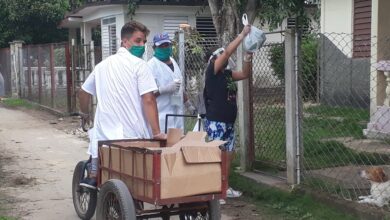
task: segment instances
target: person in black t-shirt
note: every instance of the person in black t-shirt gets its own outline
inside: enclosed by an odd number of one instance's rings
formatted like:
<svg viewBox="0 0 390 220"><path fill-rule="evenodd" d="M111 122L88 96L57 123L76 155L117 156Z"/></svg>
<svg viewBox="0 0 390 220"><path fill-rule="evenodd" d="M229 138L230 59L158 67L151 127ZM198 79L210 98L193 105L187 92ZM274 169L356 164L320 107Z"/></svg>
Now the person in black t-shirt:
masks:
<svg viewBox="0 0 390 220"><path fill-rule="evenodd" d="M235 51L244 38L250 31L250 26L248 25L243 28L241 33L228 45L226 49L222 48L215 50L211 50L206 56L208 63L205 75L205 85L203 95L206 110L205 129L210 140L226 140L225 147L228 152L229 157L227 167L230 172L230 166L234 153L234 141L235 137L234 132L234 123L236 119L237 113L236 97L237 87L235 81L246 79L250 76L252 68L252 53L246 53L244 57L244 62L242 71L235 71L233 66L230 57ZM227 191L227 197L233 198L241 196L242 193L229 187Z"/></svg>

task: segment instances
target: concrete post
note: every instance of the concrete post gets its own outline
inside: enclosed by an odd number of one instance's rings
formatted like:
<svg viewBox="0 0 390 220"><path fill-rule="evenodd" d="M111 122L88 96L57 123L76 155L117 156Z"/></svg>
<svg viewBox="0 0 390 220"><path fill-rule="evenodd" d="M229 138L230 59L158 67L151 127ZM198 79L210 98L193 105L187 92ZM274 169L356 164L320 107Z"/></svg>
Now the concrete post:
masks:
<svg viewBox="0 0 390 220"><path fill-rule="evenodd" d="M249 90L250 86L250 79L238 81L237 101L238 107L239 139L241 155L240 156L240 165L243 170L247 170L251 168L252 162L248 154L251 142L250 138L252 137L250 127L250 101L249 97L250 93ZM237 49L237 69L242 71L243 63L243 49L241 44Z"/></svg>
<svg viewBox="0 0 390 220"><path fill-rule="evenodd" d="M287 183L293 185L299 183L299 154L300 134L299 107L299 98L298 75L298 65L297 58L298 60L297 44L295 36L296 36L295 31L290 29L286 30L285 41L285 95L286 117L286 149L287 171Z"/></svg>
<svg viewBox="0 0 390 220"><path fill-rule="evenodd" d="M20 89L21 86L20 77L22 74L23 69L22 56L22 46L24 42L19 40L14 40L16 41L10 42L11 68L11 96L14 98L19 98L21 90Z"/></svg>

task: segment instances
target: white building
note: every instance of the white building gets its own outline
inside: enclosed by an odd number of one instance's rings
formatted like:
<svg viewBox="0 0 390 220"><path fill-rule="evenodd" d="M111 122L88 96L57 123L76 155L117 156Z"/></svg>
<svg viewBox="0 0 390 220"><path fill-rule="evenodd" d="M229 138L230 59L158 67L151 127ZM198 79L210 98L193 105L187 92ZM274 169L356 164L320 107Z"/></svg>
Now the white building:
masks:
<svg viewBox="0 0 390 220"><path fill-rule="evenodd" d="M95 28L101 29L101 37L102 57L103 59L110 55L115 53L120 46L120 32L123 25L131 19L128 13L128 0L85 0L82 4L66 15L60 26L69 29L70 38L77 38L78 33L82 43L87 44L92 40L92 30ZM196 27L199 32L211 36L215 36L215 32L207 2L203 0L137 0L137 6L133 19L142 23L148 27L151 32L147 40L152 43L154 33L163 32L167 32L172 36L179 28L179 24L188 24L192 27ZM214 31L210 32L210 26Z"/></svg>

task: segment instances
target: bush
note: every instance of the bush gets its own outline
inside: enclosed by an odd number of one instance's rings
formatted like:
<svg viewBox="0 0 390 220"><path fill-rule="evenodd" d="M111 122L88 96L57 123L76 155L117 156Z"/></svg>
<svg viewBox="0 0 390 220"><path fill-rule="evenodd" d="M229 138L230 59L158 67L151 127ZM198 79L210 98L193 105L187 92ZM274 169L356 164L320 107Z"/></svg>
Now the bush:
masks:
<svg viewBox="0 0 390 220"><path fill-rule="evenodd" d="M315 35L307 35L302 39L301 48L301 82L303 95L303 99L306 101L310 100L315 101L318 88L317 87L317 54L318 40ZM275 74L283 83L285 78L284 69L285 58L284 55L284 44L272 46L270 52L271 66Z"/></svg>

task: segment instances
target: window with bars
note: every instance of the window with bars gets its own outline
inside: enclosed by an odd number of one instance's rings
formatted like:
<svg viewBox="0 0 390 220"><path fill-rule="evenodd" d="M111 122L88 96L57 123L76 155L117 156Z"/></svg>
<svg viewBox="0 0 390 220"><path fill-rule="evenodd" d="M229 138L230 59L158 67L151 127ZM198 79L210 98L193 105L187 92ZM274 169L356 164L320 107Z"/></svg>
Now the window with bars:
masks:
<svg viewBox="0 0 390 220"><path fill-rule="evenodd" d="M112 18L108 18L102 19L101 31L102 47L102 59L104 59L111 55L116 53L117 49L117 45L116 26L116 21L115 17L110 17Z"/></svg>
<svg viewBox="0 0 390 220"><path fill-rule="evenodd" d="M175 34L175 32L179 30L179 25L182 24L188 24L188 16L164 16L164 25L163 30L168 33L171 39L173 39Z"/></svg>
<svg viewBox="0 0 390 220"><path fill-rule="evenodd" d="M214 26L213 21L211 17L196 17L196 28L200 35L204 38L216 38L217 36L216 30Z"/></svg>
<svg viewBox="0 0 390 220"><path fill-rule="evenodd" d="M354 0L353 25L353 58L363 58L370 57L371 43L371 4L371 0Z"/></svg>
<svg viewBox="0 0 390 220"><path fill-rule="evenodd" d="M115 54L117 50L117 44L116 29L116 25L114 24L110 24L112 25L108 25L109 35L109 41L110 55Z"/></svg>

